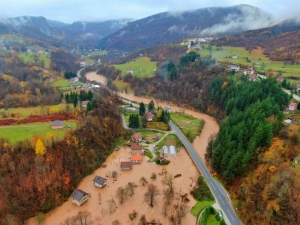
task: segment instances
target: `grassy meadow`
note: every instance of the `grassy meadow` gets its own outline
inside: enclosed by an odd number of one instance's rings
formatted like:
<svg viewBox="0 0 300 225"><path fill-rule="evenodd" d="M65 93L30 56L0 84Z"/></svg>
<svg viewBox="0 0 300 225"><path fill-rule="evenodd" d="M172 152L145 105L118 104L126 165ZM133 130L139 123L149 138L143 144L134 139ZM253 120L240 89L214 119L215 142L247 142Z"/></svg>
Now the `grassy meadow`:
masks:
<svg viewBox="0 0 300 225"><path fill-rule="evenodd" d="M30 53L24 52L26 53L20 53L19 56L24 62L30 64L35 65L36 62L33 59L33 55L37 55L40 62L41 59L42 60L45 62L45 68L49 68L50 66L50 55L48 54L40 54Z"/></svg>
<svg viewBox="0 0 300 225"><path fill-rule="evenodd" d="M202 121L191 116L183 113L171 113L171 119L181 130L191 141L195 139L196 137L201 131L203 127L203 121Z"/></svg>
<svg viewBox="0 0 300 225"><path fill-rule="evenodd" d="M32 123L16 125L8 126L1 126L0 129L0 137L8 139L12 144L13 144L19 141L23 141L29 139L29 140L33 138L35 136L42 136L45 140L47 137L47 133L49 136L49 134L53 135L55 139L59 139L63 138L65 134L69 129L70 128L66 128L58 130L52 130L50 126L51 122L45 122L41 123ZM70 125L72 129L76 128L77 121L64 121L65 126Z"/></svg>
<svg viewBox="0 0 300 225"><path fill-rule="evenodd" d="M216 202L212 201L198 201L196 204L191 210L193 216L198 216L201 211L207 207L212 205Z"/></svg>
<svg viewBox="0 0 300 225"><path fill-rule="evenodd" d="M117 87L118 91L122 92L126 92L127 90L127 93L133 93L133 91L130 86L129 83L125 82L121 80L114 80L112 83Z"/></svg>
<svg viewBox="0 0 300 225"><path fill-rule="evenodd" d="M212 57L217 59L219 61L223 62L232 61L229 63L235 64L239 64L247 66L253 66L254 64L256 70L260 72L269 71L274 71L278 72L281 71L284 77L295 76L300 77L300 65L286 65L281 61L273 61L263 54L263 48L258 48L253 50L249 53L245 48L241 47L237 47L223 46L221 50L218 50L216 46L212 46L212 52L211 50ZM203 45L206 46L201 50L199 52L201 56L209 55L210 51L208 50L207 45ZM237 55L238 59L226 58L226 56L232 56ZM250 60L247 63L246 59Z"/></svg>
<svg viewBox="0 0 300 225"><path fill-rule="evenodd" d="M133 76L141 77L143 78L148 77L152 77L154 76L152 73L154 69L157 69L156 62L151 61L149 57L140 57L124 64L118 64L112 65L116 68L122 71L123 76L124 75L127 73L127 69L131 68L132 70L133 68Z"/></svg>
<svg viewBox="0 0 300 225"><path fill-rule="evenodd" d="M20 119L27 117L31 115L42 115L43 113L42 114L43 110L45 112L49 111L50 114L63 110L66 108L67 104L59 104L60 105L41 106L32 107L22 108L10 108L6 110L2 109L0 111L0 115L3 117L5 115L7 120L7 118L12 118L12 114L14 114ZM72 104L68 104L70 106L73 108L73 106Z"/></svg>

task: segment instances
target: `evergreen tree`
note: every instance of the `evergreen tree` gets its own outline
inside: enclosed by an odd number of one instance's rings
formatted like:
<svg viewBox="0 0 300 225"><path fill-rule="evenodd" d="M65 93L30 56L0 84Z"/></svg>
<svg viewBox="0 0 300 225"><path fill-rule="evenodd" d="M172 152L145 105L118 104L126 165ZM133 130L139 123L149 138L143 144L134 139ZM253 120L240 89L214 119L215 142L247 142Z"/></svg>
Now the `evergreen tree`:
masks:
<svg viewBox="0 0 300 225"><path fill-rule="evenodd" d="M141 102L139 108L139 115L142 116L144 115L145 111L145 106L143 102Z"/></svg>
<svg viewBox="0 0 300 225"><path fill-rule="evenodd" d="M154 101L152 100L151 100L148 105L148 111L151 111L155 109Z"/></svg>

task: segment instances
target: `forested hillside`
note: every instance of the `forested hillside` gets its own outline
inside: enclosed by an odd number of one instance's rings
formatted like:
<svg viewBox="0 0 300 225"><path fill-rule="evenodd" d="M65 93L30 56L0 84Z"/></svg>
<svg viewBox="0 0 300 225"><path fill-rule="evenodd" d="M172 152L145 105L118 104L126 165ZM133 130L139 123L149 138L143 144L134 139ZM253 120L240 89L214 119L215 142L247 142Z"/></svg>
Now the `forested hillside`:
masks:
<svg viewBox="0 0 300 225"><path fill-rule="evenodd" d="M37 136L31 140L19 143L14 146L4 139L0 139L0 190L2 194L0 200L0 224L18 224L35 215L39 212L45 213L63 203L82 179L100 166L111 152L115 141L122 133L122 126L120 120L120 115L117 98L104 89L101 89L100 97L97 100L96 108L83 117L79 120L77 129L69 132L63 140L56 142L52 139L44 139Z"/></svg>
<svg viewBox="0 0 300 225"><path fill-rule="evenodd" d="M53 89L53 87L47 84L42 80L40 75L41 71L38 69L27 65L17 56L12 56L8 54L0 58L0 65L1 63L0 72L3 75L0 75L0 107L21 107L34 106L42 104L58 104L60 100L60 93Z"/></svg>
<svg viewBox="0 0 300 225"><path fill-rule="evenodd" d="M257 82L246 82L238 85L231 80L227 81L221 78L212 81L210 89L211 94L210 97L214 105L222 106L226 113L227 117L221 124L220 131L216 140L210 144L206 158L211 159L212 166L228 183L232 183L237 177L244 176L249 170L253 166L257 165L260 153L264 152L266 148L270 147L272 138L278 134L283 118L283 111L289 103L289 96L281 90L281 88L276 79L268 79Z"/></svg>

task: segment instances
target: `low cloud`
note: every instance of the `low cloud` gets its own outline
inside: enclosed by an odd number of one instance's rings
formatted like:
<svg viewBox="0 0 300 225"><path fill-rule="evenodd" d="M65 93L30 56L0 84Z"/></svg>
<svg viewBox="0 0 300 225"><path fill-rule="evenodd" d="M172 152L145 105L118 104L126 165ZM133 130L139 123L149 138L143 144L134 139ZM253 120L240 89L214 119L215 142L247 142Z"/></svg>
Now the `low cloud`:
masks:
<svg viewBox="0 0 300 225"><path fill-rule="evenodd" d="M212 36L221 33L228 32L232 32L250 30L256 29L263 28L267 26L271 23L272 19L272 15L267 15L258 9L241 6L240 7L242 14L242 16L241 16L237 14L231 14L223 19L224 23L216 24L211 27L205 29L200 32L200 36Z"/></svg>

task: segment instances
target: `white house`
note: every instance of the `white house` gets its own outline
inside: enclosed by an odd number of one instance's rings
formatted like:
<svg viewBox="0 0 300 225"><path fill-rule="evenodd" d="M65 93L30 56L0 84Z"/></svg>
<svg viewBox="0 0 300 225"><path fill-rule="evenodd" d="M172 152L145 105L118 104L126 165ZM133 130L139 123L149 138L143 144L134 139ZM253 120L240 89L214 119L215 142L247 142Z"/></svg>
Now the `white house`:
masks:
<svg viewBox="0 0 300 225"><path fill-rule="evenodd" d="M94 180L93 181L95 186L102 188L106 185L106 181L108 181L104 178L99 176L95 176Z"/></svg>
<svg viewBox="0 0 300 225"><path fill-rule="evenodd" d="M70 78L69 82L72 83L80 82L79 81L79 77L72 77L74 78Z"/></svg>
<svg viewBox="0 0 300 225"><path fill-rule="evenodd" d="M87 64L83 61L81 61L80 64L81 67L83 67Z"/></svg>
<svg viewBox="0 0 300 225"><path fill-rule="evenodd" d="M75 189L77 190L74 190L72 194L71 193L72 202L77 205L80 206L83 204L89 199L90 195L87 193L79 189Z"/></svg>
<svg viewBox="0 0 300 225"><path fill-rule="evenodd" d="M163 156L168 156L169 155L169 151L167 146L165 144L162 149L163 151Z"/></svg>

